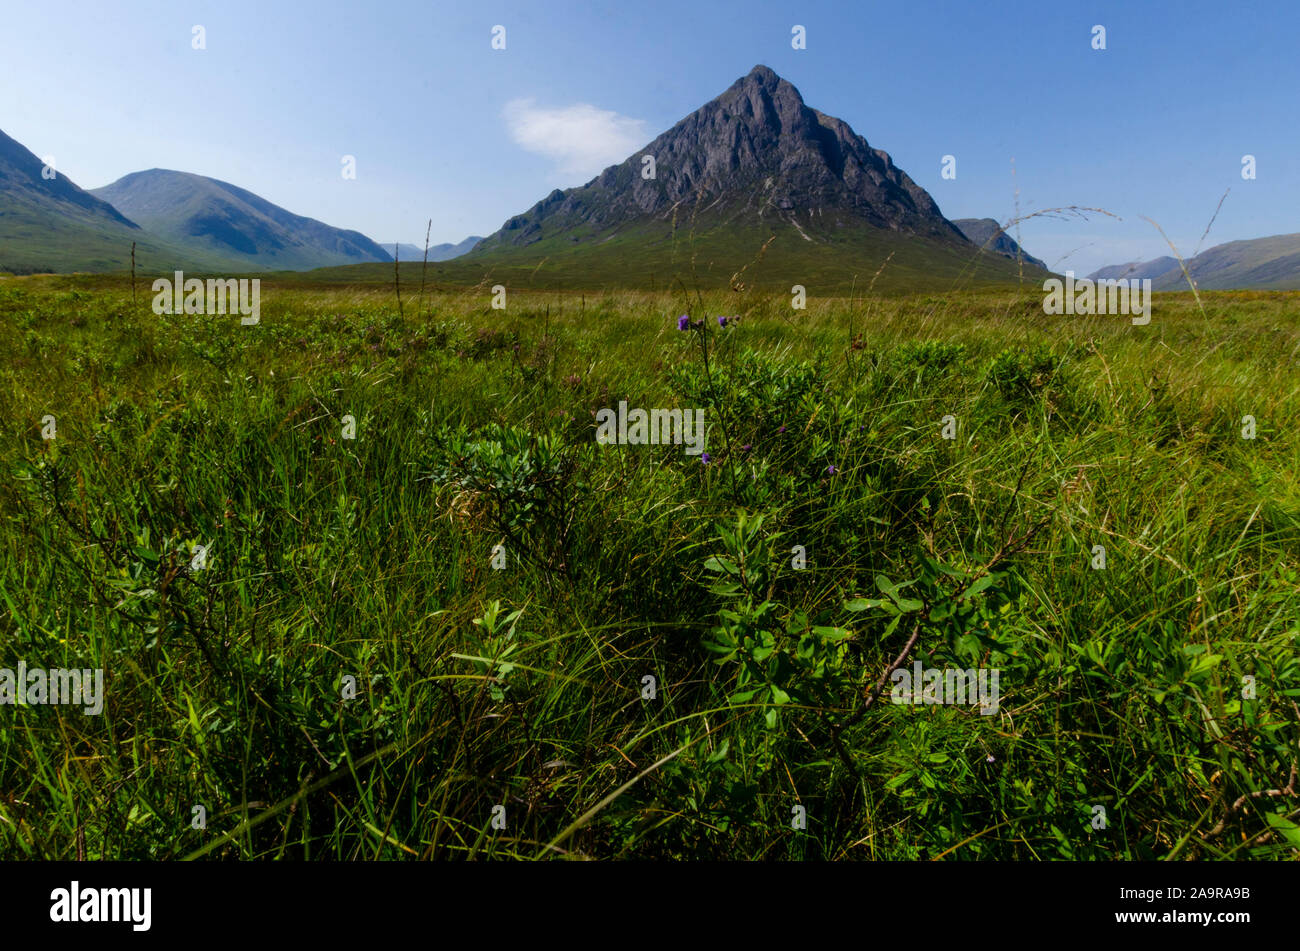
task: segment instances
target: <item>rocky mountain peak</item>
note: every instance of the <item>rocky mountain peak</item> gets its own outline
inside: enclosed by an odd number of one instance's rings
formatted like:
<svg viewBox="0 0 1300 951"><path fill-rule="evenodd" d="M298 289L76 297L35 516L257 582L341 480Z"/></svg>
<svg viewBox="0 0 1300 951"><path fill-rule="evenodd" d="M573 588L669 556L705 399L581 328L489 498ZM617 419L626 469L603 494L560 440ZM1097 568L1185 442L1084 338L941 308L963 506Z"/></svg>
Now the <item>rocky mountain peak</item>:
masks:
<svg viewBox="0 0 1300 951"><path fill-rule="evenodd" d="M808 107L796 87L766 66L760 65L620 164L608 168L584 187L554 192L525 213L510 219L498 233L484 240L475 253L568 235L572 243L598 240L634 221L682 219L703 210L729 221L747 219L750 223L793 222L810 242L832 237L841 229L863 225L965 243L965 238L941 213L932 198L893 163L888 154L871 146L845 122ZM643 176L643 156L654 157L654 178Z"/></svg>

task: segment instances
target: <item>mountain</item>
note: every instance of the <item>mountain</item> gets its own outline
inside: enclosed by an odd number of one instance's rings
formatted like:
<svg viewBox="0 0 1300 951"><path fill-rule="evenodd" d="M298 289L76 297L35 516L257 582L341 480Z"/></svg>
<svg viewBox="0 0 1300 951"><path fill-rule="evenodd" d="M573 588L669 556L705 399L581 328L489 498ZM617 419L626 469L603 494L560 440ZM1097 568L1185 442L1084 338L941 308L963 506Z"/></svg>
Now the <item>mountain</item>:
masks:
<svg viewBox="0 0 1300 951"><path fill-rule="evenodd" d="M1030 255L1010 237L993 218L974 219L954 219L953 222L968 240L981 247L1014 260L1020 259L1036 268L1049 270L1045 262Z"/></svg>
<svg viewBox="0 0 1300 951"><path fill-rule="evenodd" d="M445 273L448 278L492 276L527 285L669 285L675 280L791 288L793 282L819 288L865 286L880 272L879 288L951 287L954 281L1016 281L1017 265L1002 256L981 254L941 212L930 195L843 121L808 107L795 87L765 66L760 66L621 163L608 168L584 186L553 192L526 212L513 217ZM654 178L643 176L646 155L654 158Z"/></svg>
<svg viewBox="0 0 1300 951"><path fill-rule="evenodd" d="M1300 232L1224 243L1210 248L1185 261L1188 272L1200 290L1256 289L1271 290L1300 290ZM1089 278L1151 278L1153 290L1188 290L1187 279L1175 258L1162 257L1146 262L1105 267L1093 273Z"/></svg>
<svg viewBox="0 0 1300 951"><path fill-rule="evenodd" d="M1300 232L1225 243L1210 248L1186 262L1188 271L1199 289L1261 289L1284 290L1300 289ZM1153 287L1158 290L1186 289L1186 279L1179 268L1154 279Z"/></svg>
<svg viewBox="0 0 1300 951"><path fill-rule="evenodd" d="M154 169L128 175L111 184L91 191L154 236L199 255L216 255L231 262L240 270L299 270L369 261L392 262L391 255L359 232L335 228L313 219L295 215L244 189L204 176L177 171Z"/></svg>
<svg viewBox="0 0 1300 951"><path fill-rule="evenodd" d="M458 243L444 243L429 246L427 260L431 262L449 260L465 254L472 250L483 238L479 236L471 236ZM396 243L401 262L423 261L425 257L425 250L422 246L406 243ZM387 242L379 245L391 255L395 242Z"/></svg>
<svg viewBox="0 0 1300 951"><path fill-rule="evenodd" d="M1089 280L1144 279L1154 279L1180 268L1177 259L1168 255L1145 262L1132 262L1127 264L1106 266L1088 275Z"/></svg>
<svg viewBox="0 0 1300 951"><path fill-rule="evenodd" d="M137 265L163 270L175 263L192 266L202 263L155 239L109 204L77 186L65 175L56 171L51 179L43 176L44 162L15 140L0 131L0 271L23 273L81 270L102 271L130 268L132 242L136 242Z"/></svg>

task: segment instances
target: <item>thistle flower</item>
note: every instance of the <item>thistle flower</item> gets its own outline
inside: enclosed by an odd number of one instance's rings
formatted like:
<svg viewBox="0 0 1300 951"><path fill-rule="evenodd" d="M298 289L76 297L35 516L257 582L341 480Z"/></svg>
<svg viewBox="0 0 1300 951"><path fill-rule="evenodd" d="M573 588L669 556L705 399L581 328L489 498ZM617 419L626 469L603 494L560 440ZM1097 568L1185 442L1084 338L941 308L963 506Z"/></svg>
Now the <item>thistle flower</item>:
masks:
<svg viewBox="0 0 1300 951"><path fill-rule="evenodd" d="M685 331L689 329L690 325L690 320L689 315L683 314L677 319L677 324L679 331Z"/></svg>
<svg viewBox="0 0 1300 951"><path fill-rule="evenodd" d="M727 324L729 318L725 316L717 316L717 322L721 328L725 328Z"/></svg>

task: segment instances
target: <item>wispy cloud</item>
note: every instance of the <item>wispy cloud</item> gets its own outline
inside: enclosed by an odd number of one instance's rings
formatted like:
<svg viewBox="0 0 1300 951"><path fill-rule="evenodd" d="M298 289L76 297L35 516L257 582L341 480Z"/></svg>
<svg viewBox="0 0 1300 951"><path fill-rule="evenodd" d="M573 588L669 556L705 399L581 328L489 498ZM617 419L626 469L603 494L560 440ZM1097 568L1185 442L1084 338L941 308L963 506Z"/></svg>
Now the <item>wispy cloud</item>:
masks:
<svg viewBox="0 0 1300 951"><path fill-rule="evenodd" d="M583 103L557 108L539 108L532 99L516 99L506 104L503 113L509 133L514 141L524 149L550 159L562 175L588 179L608 166L626 159L633 151L648 141L645 121L627 117Z"/></svg>

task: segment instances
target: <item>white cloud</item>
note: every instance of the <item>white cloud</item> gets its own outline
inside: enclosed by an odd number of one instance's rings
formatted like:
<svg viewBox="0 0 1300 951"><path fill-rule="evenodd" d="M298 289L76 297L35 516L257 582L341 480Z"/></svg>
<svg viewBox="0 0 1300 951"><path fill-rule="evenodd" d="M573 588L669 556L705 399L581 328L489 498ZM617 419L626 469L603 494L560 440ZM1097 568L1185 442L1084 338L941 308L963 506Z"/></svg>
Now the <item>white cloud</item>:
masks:
<svg viewBox="0 0 1300 951"><path fill-rule="evenodd" d="M524 149L550 159L562 175L588 180L610 165L623 161L636 149L648 141L644 120L630 118L583 103L552 109L537 107L532 99L516 99L506 104L503 113L509 133L514 141Z"/></svg>

